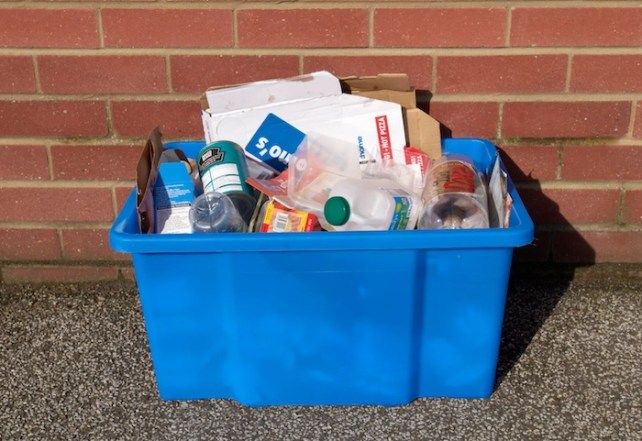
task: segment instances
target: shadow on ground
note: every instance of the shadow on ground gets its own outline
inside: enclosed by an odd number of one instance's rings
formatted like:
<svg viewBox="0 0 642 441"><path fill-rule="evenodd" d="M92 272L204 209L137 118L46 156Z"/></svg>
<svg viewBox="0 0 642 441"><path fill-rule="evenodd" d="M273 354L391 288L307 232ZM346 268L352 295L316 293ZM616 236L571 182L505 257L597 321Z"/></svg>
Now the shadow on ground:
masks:
<svg viewBox="0 0 642 441"><path fill-rule="evenodd" d="M596 256L592 247L563 215L557 202L546 195L542 188L540 181L532 176L532 167L521 167L499 146L498 150L509 176L515 183L521 198L535 224L535 238L532 244L516 250L507 294L501 344L497 368L496 389L512 369L555 308L573 280L577 269L594 265ZM417 91L417 106L429 114L432 95L429 91ZM441 138L459 137L458 134L445 124L440 123ZM561 264L554 262L557 258L569 263ZM560 241L556 235L565 236Z"/></svg>

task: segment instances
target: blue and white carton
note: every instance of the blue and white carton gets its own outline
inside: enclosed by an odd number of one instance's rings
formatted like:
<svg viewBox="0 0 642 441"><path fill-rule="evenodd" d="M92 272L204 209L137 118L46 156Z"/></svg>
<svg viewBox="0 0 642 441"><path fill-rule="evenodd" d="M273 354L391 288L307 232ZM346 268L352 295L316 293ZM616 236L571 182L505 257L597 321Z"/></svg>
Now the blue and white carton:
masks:
<svg viewBox="0 0 642 441"><path fill-rule="evenodd" d="M155 230L158 233L192 233L192 227L189 218L189 211L196 196L195 186L188 170L189 163L182 161L163 162L163 156L172 152L166 150L161 157L156 181L153 190Z"/></svg>

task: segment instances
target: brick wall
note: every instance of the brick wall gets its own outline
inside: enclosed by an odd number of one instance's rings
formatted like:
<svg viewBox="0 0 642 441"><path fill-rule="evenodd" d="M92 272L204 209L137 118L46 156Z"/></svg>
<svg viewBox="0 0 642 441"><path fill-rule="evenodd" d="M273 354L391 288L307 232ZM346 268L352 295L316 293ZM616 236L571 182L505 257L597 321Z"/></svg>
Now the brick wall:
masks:
<svg viewBox="0 0 642 441"><path fill-rule="evenodd" d="M407 71L416 87L433 91L428 110L456 137L472 136L493 139L500 148L537 225L537 244L519 252L521 260L642 262L642 7L635 1L479 2L348 1L250 2L116 1L70 2L60 1L0 2L0 264L4 281L108 279L133 276L127 258L109 250L107 230L133 184L135 164L144 139L152 127L160 123L166 140L202 138L197 97L208 86L278 77L325 69L341 75Z"/></svg>

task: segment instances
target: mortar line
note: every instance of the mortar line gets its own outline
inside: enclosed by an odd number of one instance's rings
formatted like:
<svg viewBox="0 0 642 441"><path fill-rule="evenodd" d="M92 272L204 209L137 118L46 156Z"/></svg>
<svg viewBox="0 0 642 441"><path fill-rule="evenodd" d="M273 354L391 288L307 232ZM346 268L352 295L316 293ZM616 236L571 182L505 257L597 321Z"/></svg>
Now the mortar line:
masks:
<svg viewBox="0 0 642 441"><path fill-rule="evenodd" d="M503 119L504 106L505 102L500 102L498 108L498 119L496 129L496 138L498 139L502 139Z"/></svg>
<svg viewBox="0 0 642 441"><path fill-rule="evenodd" d="M57 180L43 180L39 181L31 180L12 180L0 181L0 189L21 188L26 188L65 189L111 189L113 185L120 186L124 185L127 181L103 180ZM135 181L130 181L131 185L133 185Z"/></svg>
<svg viewBox="0 0 642 441"><path fill-rule="evenodd" d="M512 6L508 5L506 7L505 31L505 36L504 43L505 47L509 47L511 46L510 41L512 22L512 12L514 8Z"/></svg>
<svg viewBox="0 0 642 441"><path fill-rule="evenodd" d="M466 56L470 57L481 56L511 55L557 55L573 53L579 55L642 55L642 47L574 47L570 46L560 47L492 47L472 48L468 47L460 48L434 47L427 46L419 48L410 47L406 48L369 47L365 48L336 48L332 47L324 48L252 48L230 47L196 48L165 48L143 47L127 48L111 47L89 48L0 48L0 55L40 55L51 54L60 56L67 55L175 55L290 55L301 53L319 55L339 55L352 53L355 49L373 55L393 55L410 56L425 55L427 49L439 55Z"/></svg>
<svg viewBox="0 0 642 441"><path fill-rule="evenodd" d="M19 221L21 222L13 221L0 222L0 228L25 230L42 229L55 229L64 230L87 229L85 230L94 229L111 229L111 222L91 221L86 222L76 221L45 221L37 222L33 221L29 222Z"/></svg>
<svg viewBox="0 0 642 441"><path fill-rule="evenodd" d="M40 76L39 71L39 64L38 57L36 54L32 54L32 65L34 73L34 78L36 89L36 93L39 94L43 94L43 93Z"/></svg>
<svg viewBox="0 0 642 441"><path fill-rule="evenodd" d="M567 65L565 83L564 92L570 94L571 92L570 86L571 84L572 69L572 65L574 61L574 55L576 54L570 53L567 56Z"/></svg>
<svg viewBox="0 0 642 441"><path fill-rule="evenodd" d="M626 223L625 220L624 206L625 202L625 192L623 184L621 184L616 212L616 223L619 225L623 225Z"/></svg>
<svg viewBox="0 0 642 441"><path fill-rule="evenodd" d="M619 190L622 184L621 180L608 181L602 180L591 181L565 180L541 180L543 181L531 182L523 182L518 185L519 188L524 188L540 190L550 189L563 190Z"/></svg>
<svg viewBox="0 0 642 441"><path fill-rule="evenodd" d="M642 100L642 93L623 92L619 93L573 93L569 94L553 92L549 93L513 93L503 92L501 93L459 93L435 95L434 99L439 102L467 102L471 101L494 102L540 102L544 101L561 102L605 102L612 101L629 102ZM161 101L166 102L177 101L196 100L200 99L201 91L192 93L178 93L134 94L117 93L73 94L0 94L0 101L9 100L13 102L82 101Z"/></svg>
<svg viewBox="0 0 642 441"><path fill-rule="evenodd" d="M575 222L571 225L561 224L538 224L537 229L538 231L555 233L553 232L571 232L575 231L584 232L638 232L642 231L642 226L630 224L626 225L618 225L613 222L607 222L609 221L601 223L599 222L595 223L587 222L583 223L579 222Z"/></svg>
<svg viewBox="0 0 642 441"><path fill-rule="evenodd" d="M232 32L233 42L232 46L234 49L238 49L238 10L236 6L232 9Z"/></svg>
<svg viewBox="0 0 642 441"><path fill-rule="evenodd" d="M51 143L47 142L49 143L45 143L45 149L47 156L48 167L49 181L53 181L54 179L54 174L53 155L51 149Z"/></svg>
<svg viewBox="0 0 642 441"><path fill-rule="evenodd" d="M557 160L555 176L556 176L556 180L562 180L562 173L565 151L565 147L561 144L557 144Z"/></svg>
<svg viewBox="0 0 642 441"><path fill-rule="evenodd" d="M165 63L166 83L166 89L168 93L173 94L174 92L173 87L173 83L171 71L171 57L168 53L164 58Z"/></svg>
<svg viewBox="0 0 642 441"><path fill-rule="evenodd" d="M496 0L486 2L482 0L472 1L456 1L447 3L446 7L444 3L404 2L389 3L383 0L374 3L359 1L347 3L337 1L324 3L302 4L295 2L277 2L273 4L258 1L238 2L229 1L222 4L214 4L214 9L326 9L330 8L341 9L372 6L379 8L430 9L450 8L454 9L467 8L496 8L507 7L509 3L516 8L594 8L598 7L606 9L621 8L635 8L635 2L624 0L618 0L606 2L598 0L586 1L577 0L564 2L562 7L558 0L521 1L511 2ZM116 9L212 9L212 4L190 4L186 7L171 1L156 2L141 4L123 1L110 3L108 8ZM38 3L38 9L85 9L104 6L104 3L96 1L91 2L72 1L62 4ZM2 8L33 8L33 5L18 1L4 3Z"/></svg>
<svg viewBox="0 0 642 441"><path fill-rule="evenodd" d="M637 111L638 103L642 101L634 100L632 100L631 105L631 115L627 132L627 136L633 138L633 134L635 129L635 125L637 116Z"/></svg>
<svg viewBox="0 0 642 441"><path fill-rule="evenodd" d="M60 258L63 259L65 258L66 252L65 254L65 249L62 231L60 228L57 228L56 231L59 243L60 248Z"/></svg>
<svg viewBox="0 0 642 441"><path fill-rule="evenodd" d="M431 90L433 93L433 95L430 100L432 103L432 98L433 98L437 88L437 83L438 69L437 65L439 57L438 57L433 54L431 54L432 65L431 74L432 78L431 79Z"/></svg>
<svg viewBox="0 0 642 441"><path fill-rule="evenodd" d="M374 6L370 6L369 8L368 6L368 48L371 49L375 47L374 44L375 44L374 39L374 20L375 8Z"/></svg>
<svg viewBox="0 0 642 441"><path fill-rule="evenodd" d="M104 33L102 19L102 7L98 7L96 10L97 29L99 41L99 46L100 50L105 48L104 37Z"/></svg>
<svg viewBox="0 0 642 441"><path fill-rule="evenodd" d="M114 220L116 217L119 213L117 201L116 189L117 188L112 186L111 191L112 203L112 207L114 216Z"/></svg>

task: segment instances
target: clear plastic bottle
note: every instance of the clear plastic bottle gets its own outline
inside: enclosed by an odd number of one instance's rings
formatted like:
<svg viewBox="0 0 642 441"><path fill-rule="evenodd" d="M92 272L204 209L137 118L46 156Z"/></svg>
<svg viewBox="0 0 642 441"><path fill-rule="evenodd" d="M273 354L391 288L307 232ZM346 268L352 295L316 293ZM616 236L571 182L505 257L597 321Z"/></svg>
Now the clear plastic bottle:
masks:
<svg viewBox="0 0 642 441"><path fill-rule="evenodd" d="M421 199L407 192L392 180L386 179L360 179L346 178L337 182L330 192L329 197L324 206L324 217L322 225L325 229L340 231L380 230L405 230L414 229L421 209Z"/></svg>
<svg viewBox="0 0 642 441"><path fill-rule="evenodd" d="M475 168L471 159L463 155L446 155L435 162L429 172L423 196L424 206L418 221L418 229L460 229L489 228L487 193L487 189L481 175Z"/></svg>
<svg viewBox="0 0 642 441"><path fill-rule="evenodd" d="M191 207L189 213L189 218L194 232L200 233L219 232L243 232L247 231L247 225L239 213L233 202L227 195L216 192L207 192L197 197Z"/></svg>

